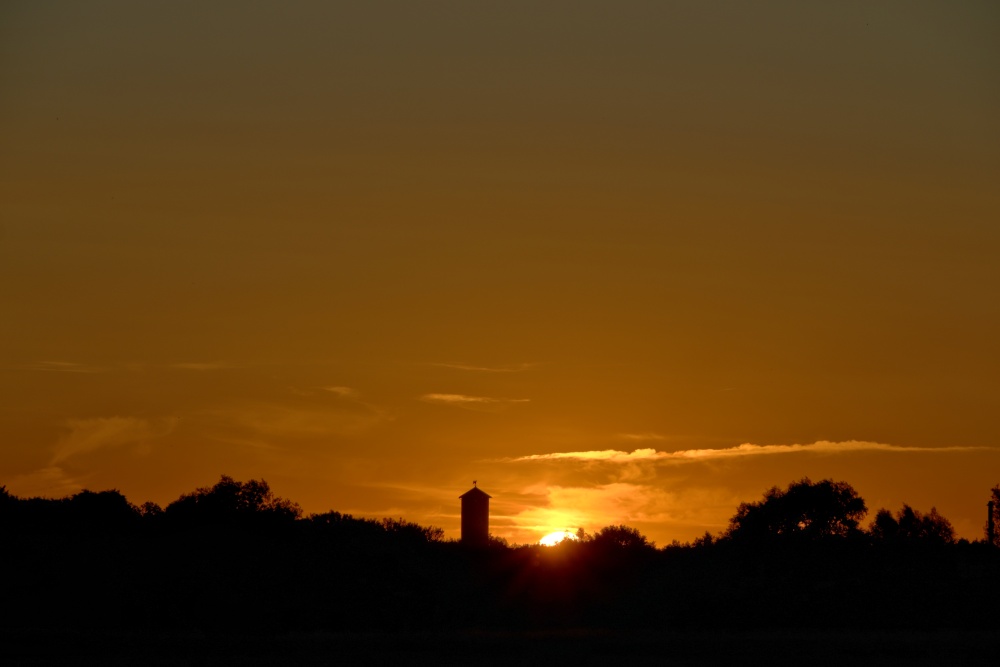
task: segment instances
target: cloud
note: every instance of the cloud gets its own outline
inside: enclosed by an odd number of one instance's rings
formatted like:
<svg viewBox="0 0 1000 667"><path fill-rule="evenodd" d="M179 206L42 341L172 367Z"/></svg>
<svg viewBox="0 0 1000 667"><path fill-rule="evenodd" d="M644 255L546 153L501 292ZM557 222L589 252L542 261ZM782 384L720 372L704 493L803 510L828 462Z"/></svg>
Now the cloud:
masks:
<svg viewBox="0 0 1000 667"><path fill-rule="evenodd" d="M323 390L334 394L342 398L352 398L358 396L358 391L350 387L342 386L329 386L322 388Z"/></svg>
<svg viewBox="0 0 1000 667"><path fill-rule="evenodd" d="M105 371L106 369L100 367L73 362L59 361L41 361L29 366L29 370L48 372L77 373L100 373Z"/></svg>
<svg viewBox="0 0 1000 667"><path fill-rule="evenodd" d="M663 545L674 539L691 540L709 531L715 534L724 529L740 502L755 499L769 487L802 477L842 479L848 470L860 494L867 497L873 506L897 506L901 502L923 502L925 479L912 471L925 470L928 464L945 474L967 467L980 457L1000 450L982 446L922 447L853 440L841 442L820 441L809 444L760 445L747 443L736 446L665 451L650 447L629 450L605 449L543 453L497 460L508 465L501 467L506 484L497 484L492 504L504 510L497 523L499 533L515 541L535 541L547 532L582 526L588 531L619 523L631 525ZM897 460L899 471L882 497L871 497L871 490L890 482L878 479L871 466L858 466L858 459L876 457ZM535 499L509 498L509 489L523 489L517 484L527 474L539 481L532 487Z"/></svg>
<svg viewBox="0 0 1000 667"><path fill-rule="evenodd" d="M627 452L616 450L600 450L529 455L515 458L510 460L517 461L560 460L595 461L620 462L633 462L639 460L647 460L660 458L664 453L651 448L646 449L637 449L632 452Z"/></svg>
<svg viewBox="0 0 1000 667"><path fill-rule="evenodd" d="M536 505L526 507L510 517L513 524L519 528L537 532L543 535L554 530L582 527L591 530L606 525L639 521L664 520L664 506L670 494L664 490L646 486L618 482L590 487L551 486L547 488L544 500Z"/></svg>
<svg viewBox="0 0 1000 667"><path fill-rule="evenodd" d="M529 402L531 399L519 399L497 398L465 395L461 394L429 393L421 396L420 400L425 402L456 407L469 410L482 411L495 411L503 409L512 404Z"/></svg>
<svg viewBox="0 0 1000 667"><path fill-rule="evenodd" d="M204 371L223 370L236 368L236 366L222 362L181 362L179 363L171 364L171 368L182 370Z"/></svg>
<svg viewBox="0 0 1000 667"><path fill-rule="evenodd" d="M978 451L986 448L969 446L935 447L914 447L862 441L849 441L841 442L820 441L810 444L768 445L742 444L735 447L682 450L671 452L659 451L651 448L639 449L628 452L613 449L528 455L506 460L513 461L539 461L566 460L586 462L595 461L614 463L630 463L638 461L686 462L796 453L811 453L836 454L871 451L898 453L936 453Z"/></svg>
<svg viewBox="0 0 1000 667"><path fill-rule="evenodd" d="M267 451L278 451L280 448L275 445L263 440L250 438L243 438L226 435L218 435L210 436L212 440L223 443L254 450Z"/></svg>
<svg viewBox="0 0 1000 667"><path fill-rule="evenodd" d="M254 437L241 439L270 444L273 440L296 439L323 439L332 436L355 436L363 434L384 423L392 421L393 417L382 409L362 403L351 402L344 406L333 409L329 404L319 405L292 405L257 403L211 412L217 423L226 424L254 433Z"/></svg>
<svg viewBox="0 0 1000 667"><path fill-rule="evenodd" d="M56 464L75 456L107 448L143 444L150 440L167 435L173 430L177 422L177 418L169 418L152 421L131 417L111 417L69 421L70 432L58 441L54 449L52 463Z"/></svg>
<svg viewBox="0 0 1000 667"><path fill-rule="evenodd" d="M666 436L657 433L649 432L643 433L626 433L617 435L619 439L631 441L662 441L667 439Z"/></svg>
<svg viewBox="0 0 1000 667"><path fill-rule="evenodd" d="M498 525L506 525L513 541L534 542L547 533L557 530L574 530L580 526L591 533L606 526L623 524L635 527L648 536L662 539L666 536L683 535L687 540L702 534L707 530L717 531L725 527L727 518L738 501L728 490L713 488L687 488L667 489L657 486L624 482L613 482L587 486L548 486L535 502L512 507L507 515L499 517Z"/></svg>
<svg viewBox="0 0 1000 667"><path fill-rule="evenodd" d="M9 492L23 498L40 496L45 497L60 498L76 493L84 488L80 482L66 473L61 467L53 465L32 472L15 476L6 485Z"/></svg>
<svg viewBox="0 0 1000 667"><path fill-rule="evenodd" d="M526 371L538 365L534 363L524 363L496 366L482 366L452 363L433 363L430 365L458 370L474 372L501 373L514 373Z"/></svg>

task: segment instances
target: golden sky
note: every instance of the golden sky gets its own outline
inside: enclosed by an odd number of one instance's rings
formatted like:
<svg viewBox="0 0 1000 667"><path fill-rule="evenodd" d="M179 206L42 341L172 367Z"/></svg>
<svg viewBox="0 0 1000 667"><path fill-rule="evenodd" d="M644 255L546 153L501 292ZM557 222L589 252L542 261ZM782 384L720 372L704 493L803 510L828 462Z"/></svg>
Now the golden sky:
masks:
<svg viewBox="0 0 1000 667"><path fill-rule="evenodd" d="M722 529L738 504L803 476L848 480L874 509L936 506L965 538L980 537L989 488L1000 481L1000 41L1000 5L994 2L474 2L178 1L162 3L8 0L0 8L0 483L16 494L60 496L84 488L118 488L134 502L166 502L220 477L262 478L308 511L400 516L458 534L458 497L476 480L492 497L492 531L516 542L534 541L551 530L627 523L662 545Z"/></svg>

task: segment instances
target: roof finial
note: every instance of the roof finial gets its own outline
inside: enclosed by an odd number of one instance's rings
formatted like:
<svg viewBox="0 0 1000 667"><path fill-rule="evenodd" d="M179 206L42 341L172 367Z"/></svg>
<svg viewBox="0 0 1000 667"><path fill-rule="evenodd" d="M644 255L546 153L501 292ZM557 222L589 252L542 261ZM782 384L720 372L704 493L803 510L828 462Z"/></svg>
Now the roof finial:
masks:
<svg viewBox="0 0 1000 667"><path fill-rule="evenodd" d="M473 484L475 488L477 484L477 480L473 480Z"/></svg>

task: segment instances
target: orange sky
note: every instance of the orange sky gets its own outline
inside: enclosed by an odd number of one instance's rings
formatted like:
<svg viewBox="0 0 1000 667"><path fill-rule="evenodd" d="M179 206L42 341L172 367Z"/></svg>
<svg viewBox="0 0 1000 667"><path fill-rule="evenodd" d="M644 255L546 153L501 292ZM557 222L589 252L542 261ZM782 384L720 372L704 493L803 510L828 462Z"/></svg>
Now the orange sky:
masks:
<svg viewBox="0 0 1000 667"><path fill-rule="evenodd" d="M17 495L62 495L83 488L119 488L134 502L168 502L225 474L266 480L309 512L333 510L437 524L457 538L458 497L475 480L493 496L493 532L518 542L534 541L550 530L628 523L662 545L722 529L738 504L805 475L848 480L874 509L936 506L966 538L980 537L989 488L1000 481L1000 307L1000 45L1000 6L993 2L890 3L410 2L13 2L0 6L0 382L0 482Z"/></svg>

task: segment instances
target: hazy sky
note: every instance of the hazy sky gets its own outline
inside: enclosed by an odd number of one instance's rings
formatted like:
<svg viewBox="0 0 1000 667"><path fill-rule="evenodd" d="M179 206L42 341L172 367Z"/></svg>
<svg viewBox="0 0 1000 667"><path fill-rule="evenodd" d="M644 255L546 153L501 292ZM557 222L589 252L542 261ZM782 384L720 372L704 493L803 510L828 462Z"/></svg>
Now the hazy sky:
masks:
<svg viewBox="0 0 1000 667"><path fill-rule="evenodd" d="M721 530L740 502L804 476L848 480L874 509L936 506L966 538L980 537L990 487L1000 482L1000 40L1000 5L995 2L616 2L6 1L0 7L0 484L17 494L59 496L84 488L118 488L134 502L166 502L220 477L262 478L307 510L401 517L458 533L458 498L475 480L493 496L492 532L518 542L534 541L550 530L627 523L661 544Z"/></svg>

